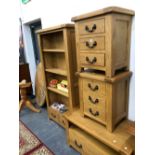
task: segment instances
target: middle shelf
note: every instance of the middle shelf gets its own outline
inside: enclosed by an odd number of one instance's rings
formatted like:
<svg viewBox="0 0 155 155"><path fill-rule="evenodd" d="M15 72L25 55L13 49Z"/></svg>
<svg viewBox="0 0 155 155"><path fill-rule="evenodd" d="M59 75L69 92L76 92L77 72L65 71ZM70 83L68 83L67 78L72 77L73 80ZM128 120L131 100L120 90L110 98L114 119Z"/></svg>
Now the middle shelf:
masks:
<svg viewBox="0 0 155 155"><path fill-rule="evenodd" d="M47 88L47 89L55 93L62 95L66 97L69 97L68 93L62 91L56 88L48 87Z"/></svg>
<svg viewBox="0 0 155 155"><path fill-rule="evenodd" d="M56 49L48 48L44 48L43 51L44 52L59 53L64 53L66 51L63 49Z"/></svg>

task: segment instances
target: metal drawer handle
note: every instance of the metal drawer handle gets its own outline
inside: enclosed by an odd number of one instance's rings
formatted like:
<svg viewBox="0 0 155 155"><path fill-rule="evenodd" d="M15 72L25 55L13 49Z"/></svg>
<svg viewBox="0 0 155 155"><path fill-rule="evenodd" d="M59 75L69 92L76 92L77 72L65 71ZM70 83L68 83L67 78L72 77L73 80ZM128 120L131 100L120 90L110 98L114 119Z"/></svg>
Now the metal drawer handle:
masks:
<svg viewBox="0 0 155 155"><path fill-rule="evenodd" d="M90 29L86 24L85 29L87 32L91 32L95 31L97 27L96 28L96 24L93 24L93 25Z"/></svg>
<svg viewBox="0 0 155 155"><path fill-rule="evenodd" d="M96 104L99 102L99 99L95 99L95 101L93 101L93 100L90 95L88 98L91 103Z"/></svg>
<svg viewBox="0 0 155 155"><path fill-rule="evenodd" d="M65 123L63 119L62 123L65 125Z"/></svg>
<svg viewBox="0 0 155 155"><path fill-rule="evenodd" d="M91 108L89 108L89 112L94 116L99 116L99 112L97 111L94 113Z"/></svg>
<svg viewBox="0 0 155 155"><path fill-rule="evenodd" d="M51 113L51 114L55 119L56 117L57 116Z"/></svg>
<svg viewBox="0 0 155 155"><path fill-rule="evenodd" d="M97 85L93 88L90 83L88 83L88 87L93 91L95 91L99 89L98 85Z"/></svg>
<svg viewBox="0 0 155 155"><path fill-rule="evenodd" d="M94 64L97 60L97 58L95 56L92 60L88 59L90 58L86 56L86 61L91 64Z"/></svg>
<svg viewBox="0 0 155 155"><path fill-rule="evenodd" d="M82 144L78 144L76 140L74 142L77 147L81 149L82 149Z"/></svg>
<svg viewBox="0 0 155 155"><path fill-rule="evenodd" d="M86 46L90 48L95 48L93 47L97 46L97 42L95 41L89 40L91 41L86 41Z"/></svg>

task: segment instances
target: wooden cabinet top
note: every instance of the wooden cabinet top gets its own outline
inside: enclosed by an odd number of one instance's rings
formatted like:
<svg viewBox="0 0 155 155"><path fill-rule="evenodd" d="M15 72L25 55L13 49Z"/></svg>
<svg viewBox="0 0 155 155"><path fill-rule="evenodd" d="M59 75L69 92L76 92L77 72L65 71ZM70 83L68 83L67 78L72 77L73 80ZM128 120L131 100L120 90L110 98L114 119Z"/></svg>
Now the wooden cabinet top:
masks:
<svg viewBox="0 0 155 155"><path fill-rule="evenodd" d="M110 7L109 7L102 9L92 12L88 13L78 16L72 17L72 19L70 20L75 21L86 19L91 17L100 16L98 15L103 15L111 13L116 13L129 15L133 16L134 15L134 11L132 10L127 9L119 7L114 6Z"/></svg>
<svg viewBox="0 0 155 155"><path fill-rule="evenodd" d="M74 28L74 24L66 23L68 24L63 24L52 27L43 29L37 31L38 34L42 34L47 33L51 31L53 31L65 28Z"/></svg>
<svg viewBox="0 0 155 155"><path fill-rule="evenodd" d="M124 72L119 74L114 77L110 78L109 78L104 75L94 73L84 72L78 73L77 71L76 75L80 77L85 78L97 80L105 82L114 83L116 82L125 79L123 80L128 79L131 77L132 73L131 71L126 71Z"/></svg>

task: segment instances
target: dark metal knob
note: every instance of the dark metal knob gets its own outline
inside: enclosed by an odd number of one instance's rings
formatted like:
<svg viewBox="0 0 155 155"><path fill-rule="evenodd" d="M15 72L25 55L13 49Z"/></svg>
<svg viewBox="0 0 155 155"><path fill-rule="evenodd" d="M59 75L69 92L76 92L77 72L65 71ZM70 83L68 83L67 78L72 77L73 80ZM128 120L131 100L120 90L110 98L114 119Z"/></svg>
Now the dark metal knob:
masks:
<svg viewBox="0 0 155 155"><path fill-rule="evenodd" d="M91 64L94 64L97 60L97 58L95 56L92 60L88 59L90 58L86 56L86 61Z"/></svg>
<svg viewBox="0 0 155 155"><path fill-rule="evenodd" d="M76 140L74 142L77 147L81 149L82 149L82 144L78 144Z"/></svg>
<svg viewBox="0 0 155 155"><path fill-rule="evenodd" d="M85 29L87 32L91 32L95 31L97 27L96 24L93 24L93 25L90 29L86 24Z"/></svg>
<svg viewBox="0 0 155 155"><path fill-rule="evenodd" d="M97 104L99 101L99 99L95 99L95 101L92 101L94 100L90 97L92 96L88 96L89 101L94 104Z"/></svg>
<svg viewBox="0 0 155 155"><path fill-rule="evenodd" d="M99 112L97 111L94 113L91 108L89 108L89 112L94 116L99 116Z"/></svg>
<svg viewBox="0 0 155 155"><path fill-rule="evenodd" d="M97 85L93 88L90 83L88 83L88 87L93 91L95 91L99 89L98 85Z"/></svg>

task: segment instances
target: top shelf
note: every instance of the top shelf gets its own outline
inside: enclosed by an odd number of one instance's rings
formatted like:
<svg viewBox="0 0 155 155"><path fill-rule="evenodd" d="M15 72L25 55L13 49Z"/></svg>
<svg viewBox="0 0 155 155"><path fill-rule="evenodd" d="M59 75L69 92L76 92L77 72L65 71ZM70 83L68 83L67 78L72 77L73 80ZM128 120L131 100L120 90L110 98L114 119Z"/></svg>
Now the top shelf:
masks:
<svg viewBox="0 0 155 155"><path fill-rule="evenodd" d="M63 49L51 49L45 48L44 47L43 52L45 52L58 53L64 53L66 51Z"/></svg>

